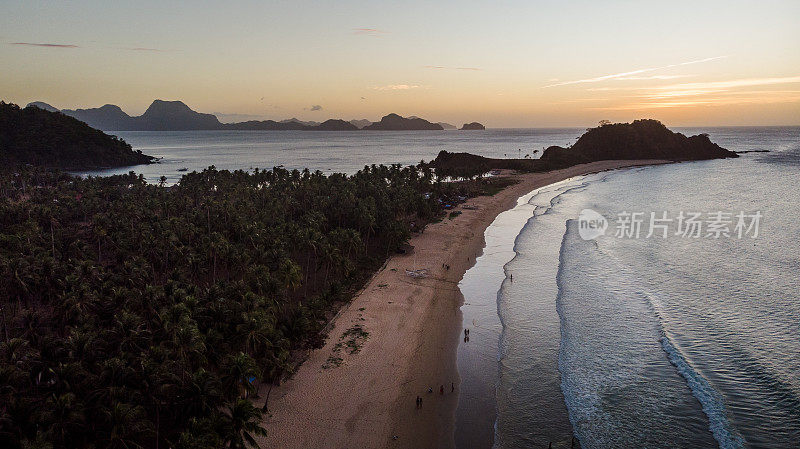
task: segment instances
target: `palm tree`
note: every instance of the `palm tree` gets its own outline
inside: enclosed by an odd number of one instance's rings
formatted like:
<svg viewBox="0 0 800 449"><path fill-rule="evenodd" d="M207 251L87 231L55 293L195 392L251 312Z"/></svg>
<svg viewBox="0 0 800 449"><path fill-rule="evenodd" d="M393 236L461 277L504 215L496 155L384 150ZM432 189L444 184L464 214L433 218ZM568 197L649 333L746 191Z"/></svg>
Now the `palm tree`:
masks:
<svg viewBox="0 0 800 449"><path fill-rule="evenodd" d="M248 400L239 398L233 403L229 405L224 414L224 419L226 423L225 430L224 440L228 448L239 448L256 447L258 446L254 436L266 436L266 430L260 424L262 417L262 412L258 409Z"/></svg>
<svg viewBox="0 0 800 449"><path fill-rule="evenodd" d="M227 397L232 399L246 397L247 393L253 390L252 379L257 378L260 373L256 364L252 357L242 352L241 352L227 359L224 368L224 373L222 376L222 384Z"/></svg>

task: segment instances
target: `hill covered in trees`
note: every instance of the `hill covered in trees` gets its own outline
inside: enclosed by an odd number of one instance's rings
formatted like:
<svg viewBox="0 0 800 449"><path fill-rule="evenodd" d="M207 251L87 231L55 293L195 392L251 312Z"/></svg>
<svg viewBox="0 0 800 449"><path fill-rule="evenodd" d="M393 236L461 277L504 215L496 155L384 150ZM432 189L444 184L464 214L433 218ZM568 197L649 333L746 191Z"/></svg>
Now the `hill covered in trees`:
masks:
<svg viewBox="0 0 800 449"><path fill-rule="evenodd" d="M90 127L86 124L74 118L38 107L32 106L21 109L17 105L0 102L0 164L7 167L21 164L25 164L66 169L80 169L125 166L150 163L154 158L133 150L129 144L122 140Z"/></svg>
<svg viewBox="0 0 800 449"><path fill-rule="evenodd" d="M734 152L724 149L710 141L708 135L703 134L690 137L671 131L659 121L651 119L642 119L627 123L606 124L588 130L570 147L566 148L551 146L544 151L537 164L537 170L548 170L601 160L613 160L660 159L682 161L738 157Z"/></svg>
<svg viewBox="0 0 800 449"><path fill-rule="evenodd" d="M570 147L551 146L544 151L539 159L509 159L489 158L466 153L452 153L442 150L434 160L429 163L429 167L436 169L437 173L457 177L474 177L488 172L493 169L512 169L526 172L554 170L580 164L604 160L662 160L685 161L724 158L734 158L738 155L715 144L704 134L688 137L680 133L673 132L657 120L643 119L631 123L603 124L598 127L589 129Z"/></svg>
<svg viewBox="0 0 800 449"><path fill-rule="evenodd" d="M83 179L30 166L0 174L0 447L14 449L35 447L194 448L245 447L260 432L261 404L251 402L259 382L273 382L294 368L294 352L321 344L321 331L337 306L348 299L383 261L404 243L412 231L443 215L442 206L500 186L501 179L446 184L437 180L429 168L369 166L352 176L282 170L245 172L210 169L186 174L174 187L147 184L141 176L129 175Z"/></svg>

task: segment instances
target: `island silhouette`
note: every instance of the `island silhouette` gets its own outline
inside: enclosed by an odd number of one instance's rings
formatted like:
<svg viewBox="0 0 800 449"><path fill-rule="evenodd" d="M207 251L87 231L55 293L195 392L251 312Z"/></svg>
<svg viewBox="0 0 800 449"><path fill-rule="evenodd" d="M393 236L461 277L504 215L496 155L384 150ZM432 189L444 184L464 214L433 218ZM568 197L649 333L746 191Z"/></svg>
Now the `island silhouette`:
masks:
<svg viewBox="0 0 800 449"><path fill-rule="evenodd" d="M32 102L27 105L53 112L58 112L77 119L94 128L105 131L170 131L215 130L310 131L355 131L359 130L410 131L456 129L453 125L446 123L434 123L418 117L403 117L395 113L390 113L377 122L373 122L366 119L356 119L348 121L340 119L330 119L323 122L305 121L293 118L278 121L272 120L254 120L232 123L223 123L213 114L197 112L181 101L167 101L156 99L141 116L132 116L123 111L119 106L108 104L97 108L77 109L58 109L47 103L40 101Z"/></svg>

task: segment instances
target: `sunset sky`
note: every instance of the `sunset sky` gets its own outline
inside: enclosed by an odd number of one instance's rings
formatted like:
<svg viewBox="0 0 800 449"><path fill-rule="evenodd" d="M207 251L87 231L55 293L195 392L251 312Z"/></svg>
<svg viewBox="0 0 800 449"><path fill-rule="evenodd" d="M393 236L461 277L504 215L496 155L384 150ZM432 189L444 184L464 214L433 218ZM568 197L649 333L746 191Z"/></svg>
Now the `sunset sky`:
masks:
<svg viewBox="0 0 800 449"><path fill-rule="evenodd" d="M377 119L390 111L458 124L476 120L493 127L589 126L605 118L616 122L652 116L672 126L711 125L800 125L800 1L506 1L494 2L364 1L139 1L133 2L4 0L0 5L0 100L23 104L40 99L59 108L92 107L115 103L134 116L142 113L153 99L181 100L197 111L219 113L224 121L295 117L320 121L331 117Z"/></svg>

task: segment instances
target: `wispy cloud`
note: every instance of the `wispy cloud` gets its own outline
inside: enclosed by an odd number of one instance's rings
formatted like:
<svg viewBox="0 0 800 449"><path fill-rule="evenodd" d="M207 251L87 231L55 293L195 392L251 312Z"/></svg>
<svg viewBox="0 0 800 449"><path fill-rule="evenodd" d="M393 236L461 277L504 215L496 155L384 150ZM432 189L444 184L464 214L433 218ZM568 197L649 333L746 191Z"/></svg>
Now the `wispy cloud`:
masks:
<svg viewBox="0 0 800 449"><path fill-rule="evenodd" d="M483 70L481 68L473 67L453 67L443 66L431 65L427 65L423 67L428 69L447 70L454 70L475 71L479 71Z"/></svg>
<svg viewBox="0 0 800 449"><path fill-rule="evenodd" d="M364 35L377 37L389 33L383 30L372 28L355 28L352 30L352 34L360 35Z"/></svg>
<svg viewBox="0 0 800 449"><path fill-rule="evenodd" d="M311 111L319 111L323 109L321 105L313 105L308 109Z"/></svg>
<svg viewBox="0 0 800 449"><path fill-rule="evenodd" d="M785 77L753 78L706 82L680 83L661 86L629 88L625 90L635 90L641 92L631 97L637 99L632 103L596 109L613 110L630 110L700 106L721 106L743 104L763 104L800 102L800 90L780 90L758 89L764 86L773 86L785 84L800 84L800 76ZM743 87L750 87L755 89L742 90Z"/></svg>
<svg viewBox="0 0 800 449"><path fill-rule="evenodd" d="M681 99L671 99L667 101L645 102L627 104L604 107L588 108L596 110L637 110L660 109L682 107L709 106L719 107L720 106L730 106L748 104L770 104L791 103L800 102L800 92L791 93L787 92L758 92L746 94L733 93L710 97Z"/></svg>
<svg viewBox="0 0 800 449"><path fill-rule="evenodd" d="M696 76L696 75L687 74L685 75L660 75L638 76L629 76L617 78L615 79L619 80L666 80L684 78Z"/></svg>
<svg viewBox="0 0 800 449"><path fill-rule="evenodd" d="M148 52L162 52L165 50L155 48L137 47L132 47L130 48L125 48L125 50L133 51Z"/></svg>
<svg viewBox="0 0 800 449"><path fill-rule="evenodd" d="M11 42L10 45L23 46L39 47L52 48L65 48L69 49L74 48L81 48L77 45L69 44L41 43L18 42Z"/></svg>
<svg viewBox="0 0 800 449"><path fill-rule="evenodd" d="M395 90L408 90L421 88L422 86L418 85L400 84L392 84L394 85L376 86L370 89L382 91Z"/></svg>
<svg viewBox="0 0 800 449"><path fill-rule="evenodd" d="M656 87L651 89L668 91L689 90L726 90L734 88L743 87L760 86L781 84L800 83L800 76L793 76L789 77L752 78L721 81L705 82L681 83Z"/></svg>
<svg viewBox="0 0 800 449"><path fill-rule="evenodd" d="M725 58L728 56L718 56L707 58L662 66L635 70L631 71L578 80L561 82L544 86L542 88L547 88L559 86L579 84L600 82L609 80L622 79L641 74L660 70L713 61Z"/></svg>

